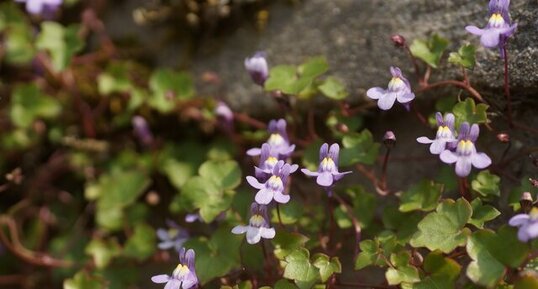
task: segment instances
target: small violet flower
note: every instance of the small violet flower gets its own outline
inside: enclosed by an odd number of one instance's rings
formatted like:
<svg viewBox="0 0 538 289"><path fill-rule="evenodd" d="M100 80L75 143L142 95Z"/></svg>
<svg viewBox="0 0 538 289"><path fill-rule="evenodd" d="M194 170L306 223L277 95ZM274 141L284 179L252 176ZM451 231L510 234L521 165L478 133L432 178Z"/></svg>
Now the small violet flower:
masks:
<svg viewBox="0 0 538 289"><path fill-rule="evenodd" d="M241 234L246 233L246 239L249 244L255 244L259 242L261 238L268 239L274 238L275 234L275 229L269 226L269 220L267 214L267 207L264 205L259 205L256 203L251 203L251 215L248 226L244 226L240 225L236 226L232 229L232 234Z"/></svg>
<svg viewBox="0 0 538 289"><path fill-rule="evenodd" d="M438 127L435 139L430 139L426 137L421 137L417 138L417 142L424 144L430 144L430 153L435 154L439 154L443 152L446 148L447 144L450 145L457 141L455 134L454 128L455 116L451 113L446 114L444 120L441 113L437 111L436 115L436 119Z"/></svg>
<svg viewBox="0 0 538 289"><path fill-rule="evenodd" d="M215 114L222 123L223 127L227 129L232 129L233 127L234 114L233 113L229 106L225 103L221 101L220 100L215 108Z"/></svg>
<svg viewBox="0 0 538 289"><path fill-rule="evenodd" d="M316 181L318 185L329 188L333 185L333 183L339 180L346 174L352 173L351 171L343 172L338 171L339 150L339 145L335 143L330 146L325 142L320 149L320 163L317 172L313 172L305 168L301 169L303 173L308 176L313 176L317 177Z"/></svg>
<svg viewBox="0 0 538 289"><path fill-rule="evenodd" d="M266 143L270 145L270 149L276 154L277 154L279 159L287 158L295 149L295 145L291 145L286 131L286 122L283 118L278 120L272 120L269 122L268 129L270 136ZM247 151L247 155L252 156L257 156L261 154L261 148L253 148Z"/></svg>
<svg viewBox="0 0 538 289"><path fill-rule="evenodd" d="M269 71L268 64L266 58L266 54L263 52L256 52L253 57L246 58L244 64L246 69L255 83L261 86L263 86L269 75Z"/></svg>
<svg viewBox="0 0 538 289"><path fill-rule="evenodd" d="M367 92L367 96L372 99L378 100L378 107L383 110L389 110L394 104L396 100L400 103L404 105L409 110L409 103L415 98L415 94L411 91L411 87L409 82L402 74L401 70L396 67L390 67L390 71L392 75L392 79L390 81L386 90L380 87L376 87L370 88Z"/></svg>
<svg viewBox="0 0 538 289"><path fill-rule="evenodd" d="M262 146L260 155L259 164L255 169L255 175L258 180L264 181L268 179L272 174L273 170L275 166L278 162L278 154L274 152L269 144L265 143Z"/></svg>
<svg viewBox="0 0 538 289"><path fill-rule="evenodd" d="M164 274L154 276L151 278L152 282L157 283L166 283L164 289L188 289L192 288L198 284L198 279L195 270L195 254L194 250L190 249L186 251L183 247L179 253L180 262L174 270L171 276Z"/></svg>
<svg viewBox="0 0 538 289"><path fill-rule="evenodd" d="M478 153L476 150L475 143L479 135L479 128L477 124L473 124L470 128L469 123L463 122L460 127L457 145L454 151L452 150L446 149L440 154L440 158L444 163L451 164L456 163L455 170L456 174L460 177L464 177L468 176L471 170L472 166L479 169L483 169L487 167L491 164L491 159L484 153Z"/></svg>
<svg viewBox="0 0 538 289"><path fill-rule="evenodd" d="M279 203L286 203L290 201L290 196L284 193L288 182L288 178L290 174L294 172L298 169L298 165L292 165L288 164L281 160L274 166L273 171L271 177L263 183L260 183L255 177L249 176L246 177L248 183L253 187L259 190L255 196L255 200L258 204L263 205L269 204L273 199Z"/></svg>
<svg viewBox="0 0 538 289"><path fill-rule="evenodd" d="M17 2L22 3L26 3L26 9L28 13L36 15L41 14L51 14L55 12L59 7L62 4L63 0L14 0Z"/></svg>
<svg viewBox="0 0 538 289"><path fill-rule="evenodd" d="M510 0L491 0L489 4L489 19L486 27L482 29L471 25L464 27L469 33L480 36L481 45L487 48L499 48L501 52L501 56L505 56L503 49L507 40L515 31L517 27L517 23L511 24L509 13L509 8Z"/></svg>
<svg viewBox="0 0 538 289"><path fill-rule="evenodd" d="M538 237L538 211L535 209L528 214L519 214L512 217L509 221L510 226L518 227L518 239L522 242L526 242L530 240Z"/></svg>
<svg viewBox="0 0 538 289"><path fill-rule="evenodd" d="M189 236L188 232L172 221L167 221L167 226L168 224L169 229L167 230L163 228L159 228L156 233L159 240L158 248L162 250L167 250L173 247L177 252L181 249L183 244L188 240Z"/></svg>
<svg viewBox="0 0 538 289"><path fill-rule="evenodd" d="M141 116L135 116L132 118L132 122L133 130L134 134L142 144L146 146L150 146L153 142L153 135L146 120Z"/></svg>

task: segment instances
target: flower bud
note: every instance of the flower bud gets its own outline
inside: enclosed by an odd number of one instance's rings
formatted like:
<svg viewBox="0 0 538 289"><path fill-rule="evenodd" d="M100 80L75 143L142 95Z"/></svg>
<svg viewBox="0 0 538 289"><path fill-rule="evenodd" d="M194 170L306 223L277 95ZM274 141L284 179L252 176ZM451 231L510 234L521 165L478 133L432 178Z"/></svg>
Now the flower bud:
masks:
<svg viewBox="0 0 538 289"><path fill-rule="evenodd" d="M528 213L532 208L533 204L533 200L530 192L523 192L520 201L521 209L526 213Z"/></svg>
<svg viewBox="0 0 538 289"><path fill-rule="evenodd" d="M391 40L395 46L401 48L406 46L406 40L402 35L398 34L395 34L391 36Z"/></svg>
<svg viewBox="0 0 538 289"><path fill-rule="evenodd" d="M387 148L391 148L394 146L396 142L396 138L395 134L391 131L386 131L383 138L383 142Z"/></svg>
<svg viewBox="0 0 538 289"><path fill-rule="evenodd" d="M505 133L501 133L497 134L497 139L501 142L505 143L509 143L510 142L510 138L509 134Z"/></svg>

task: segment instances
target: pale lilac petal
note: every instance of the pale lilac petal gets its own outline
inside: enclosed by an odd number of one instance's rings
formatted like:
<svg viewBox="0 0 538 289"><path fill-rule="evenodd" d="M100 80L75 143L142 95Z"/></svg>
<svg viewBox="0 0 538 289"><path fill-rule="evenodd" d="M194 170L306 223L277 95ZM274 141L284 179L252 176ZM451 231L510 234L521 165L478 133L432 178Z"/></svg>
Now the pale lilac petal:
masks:
<svg viewBox="0 0 538 289"><path fill-rule="evenodd" d="M273 228L260 228L261 237L265 238L266 239L273 239L276 234L275 229Z"/></svg>
<svg viewBox="0 0 538 289"><path fill-rule="evenodd" d="M320 174L317 172L313 172L305 168L303 168L302 170L301 168L301 173L302 171L305 175L315 177L313 176L317 176Z"/></svg>
<svg viewBox="0 0 538 289"><path fill-rule="evenodd" d="M479 169L483 169L489 166L492 162L490 158L484 153L476 153L471 156L472 165L477 168Z"/></svg>
<svg viewBox="0 0 538 289"><path fill-rule="evenodd" d="M509 225L512 226L520 226L529 222L530 216L526 214L520 214L513 216L509 221Z"/></svg>
<svg viewBox="0 0 538 289"><path fill-rule="evenodd" d="M457 162L458 158L458 156L453 152L448 150L444 150L440 155L440 158L442 162L449 164L451 164Z"/></svg>
<svg viewBox="0 0 538 289"><path fill-rule="evenodd" d="M461 157L457 160L456 164L455 169L456 174L460 177L465 177L469 175L471 170L472 166L470 158L466 157Z"/></svg>
<svg viewBox="0 0 538 289"><path fill-rule="evenodd" d="M367 94L368 97L375 100L383 98L387 91L380 87L373 87L368 90L366 94Z"/></svg>
<svg viewBox="0 0 538 289"><path fill-rule="evenodd" d="M318 185L327 187L332 185L333 183L333 175L330 173L332 172L321 172L318 176L316 180L316 181Z"/></svg>
<svg viewBox="0 0 538 289"><path fill-rule="evenodd" d="M445 125L449 127L450 129L454 129L455 117L452 113L447 113L445 116Z"/></svg>
<svg viewBox="0 0 538 289"><path fill-rule="evenodd" d="M333 174L333 177L335 181L337 181L344 177L346 175L352 173L352 171L347 171L345 172L339 172L335 174Z"/></svg>
<svg viewBox="0 0 538 289"><path fill-rule="evenodd" d="M186 262L185 262L188 268L191 270L194 268L195 262L195 251L192 249L188 249L185 255Z"/></svg>
<svg viewBox="0 0 538 289"><path fill-rule="evenodd" d="M168 283L165 285L164 289L179 289L181 285L181 281L180 281L176 279L169 279Z"/></svg>
<svg viewBox="0 0 538 289"><path fill-rule="evenodd" d="M166 242L162 242L158 244L158 248L162 250L166 250L171 248L175 246L175 242L173 241L164 241Z"/></svg>
<svg viewBox="0 0 538 289"><path fill-rule="evenodd" d="M320 151L319 156L320 162L326 157L328 156L328 152L329 146L327 143L325 143L320 147Z"/></svg>
<svg viewBox="0 0 538 289"><path fill-rule="evenodd" d="M437 126L440 126L444 124L442 123L444 123L442 114L440 112L436 112L435 115Z"/></svg>
<svg viewBox="0 0 538 289"><path fill-rule="evenodd" d="M157 283L165 283L169 281L170 280L170 276L165 274L160 274L162 275L156 275L152 277L151 278L152 282Z"/></svg>
<svg viewBox="0 0 538 289"><path fill-rule="evenodd" d="M530 238L530 237L525 229L525 227L523 227L518 230L518 239L523 242L527 242Z"/></svg>
<svg viewBox="0 0 538 289"><path fill-rule="evenodd" d="M397 98L398 102L403 104L408 103L414 99L415 98L415 94L411 92L407 92L409 93L398 94Z"/></svg>
<svg viewBox="0 0 538 289"><path fill-rule="evenodd" d="M276 202L284 204L289 202L290 198L290 195L284 194L279 191L276 191L273 197Z"/></svg>
<svg viewBox="0 0 538 289"><path fill-rule="evenodd" d="M191 273L184 277L182 285L182 289L189 289L191 288L198 283L198 281L197 276Z"/></svg>
<svg viewBox="0 0 538 289"><path fill-rule="evenodd" d="M470 33L476 35L480 35L484 34L485 31L484 30L479 28L475 26L470 25L465 27L465 29Z"/></svg>
<svg viewBox="0 0 538 289"><path fill-rule="evenodd" d="M294 164L290 166L290 170L289 172L290 174L295 172L300 167L296 164Z"/></svg>
<svg viewBox="0 0 538 289"><path fill-rule="evenodd" d="M394 78L395 77L401 78L402 74L401 70L397 67L395 67L391 66L390 69L391 74Z"/></svg>
<svg viewBox="0 0 538 289"><path fill-rule="evenodd" d="M493 48L498 46L500 39L500 35L498 31L494 30L486 30L482 35L480 40L482 45L485 47L489 48Z"/></svg>
<svg viewBox="0 0 538 289"><path fill-rule="evenodd" d="M439 154L443 152L445 150L446 146L446 141L439 139L435 139L431 144L429 149L431 154Z"/></svg>
<svg viewBox="0 0 538 289"><path fill-rule="evenodd" d="M28 0L26 6L27 11L32 14L39 14L42 12L43 8L43 4L41 0Z"/></svg>
<svg viewBox="0 0 538 289"><path fill-rule="evenodd" d="M260 228L250 227L248 227L248 229L246 233L246 238L248 243L251 244L255 244L259 242L261 238Z"/></svg>
<svg viewBox="0 0 538 289"><path fill-rule="evenodd" d="M257 156L261 154L261 149L257 148L254 148L247 150L246 154L250 156Z"/></svg>
<svg viewBox="0 0 538 289"><path fill-rule="evenodd" d="M156 231L157 236L159 239L164 241L165 240L169 240L170 238L169 234L168 234L167 230L160 228Z"/></svg>
<svg viewBox="0 0 538 289"><path fill-rule="evenodd" d="M422 137L420 137L416 139L417 141L418 142L422 144L431 144L434 140L428 138L424 136Z"/></svg>
<svg viewBox="0 0 538 289"><path fill-rule="evenodd" d="M477 124L473 124L471 127L469 135L469 139L474 143L477 139L479 135L479 126Z"/></svg>
<svg viewBox="0 0 538 289"><path fill-rule="evenodd" d="M379 108L383 110L389 110L393 106L396 99L396 95L395 93L387 92L384 97L380 98L377 103Z"/></svg>
<svg viewBox="0 0 538 289"><path fill-rule="evenodd" d="M255 197L255 201L259 204L261 204L266 205L270 203L273 198L273 192L270 190L263 188L265 189L262 189L257 193Z"/></svg>
<svg viewBox="0 0 538 289"><path fill-rule="evenodd" d="M340 149L338 144L336 143L335 143L330 146L330 147L328 156L332 159L335 164L335 166L338 166L339 154Z"/></svg>
<svg viewBox="0 0 538 289"><path fill-rule="evenodd" d="M538 237L538 221L535 221L527 226L526 226L525 230L527 234L530 238L530 239L534 239L534 238Z"/></svg>
<svg viewBox="0 0 538 289"><path fill-rule="evenodd" d="M262 189L266 186L265 185L259 182L256 178L251 176L247 176L246 179L249 184L253 187L257 189Z"/></svg>

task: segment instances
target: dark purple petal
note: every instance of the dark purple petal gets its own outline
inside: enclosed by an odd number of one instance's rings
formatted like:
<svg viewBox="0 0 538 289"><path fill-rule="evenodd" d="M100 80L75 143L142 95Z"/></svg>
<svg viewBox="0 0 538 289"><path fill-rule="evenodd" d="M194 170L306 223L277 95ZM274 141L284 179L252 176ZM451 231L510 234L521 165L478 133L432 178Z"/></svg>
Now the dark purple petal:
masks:
<svg viewBox="0 0 538 289"><path fill-rule="evenodd" d="M185 264L190 269L188 270L194 271L195 261L195 251L192 249L188 249L185 255L186 263L182 263Z"/></svg>
<svg viewBox="0 0 538 289"><path fill-rule="evenodd" d="M336 143L335 143L331 145L329 149L328 157L332 159L335 164L336 167L338 167L339 155L339 151L340 149L338 144Z"/></svg>
<svg viewBox="0 0 538 289"><path fill-rule="evenodd" d="M460 126L459 132L458 139L467 139L468 137L469 130L470 128L469 123L465 122L463 122Z"/></svg>
<svg viewBox="0 0 538 289"><path fill-rule="evenodd" d="M484 153L476 153L472 155L471 156L472 165L479 169L483 169L489 166L492 162L490 158Z"/></svg>
<svg viewBox="0 0 538 289"><path fill-rule="evenodd" d="M441 126L444 125L443 117L441 113L440 112L436 112L435 115L437 126Z"/></svg>
<svg viewBox="0 0 538 289"><path fill-rule="evenodd" d="M472 167L472 164L470 158L466 157L461 157L457 160L455 168L456 174L460 177L465 177L469 175Z"/></svg>
<svg viewBox="0 0 538 289"><path fill-rule="evenodd" d="M319 158L320 162L325 158L328 156L328 152L329 146L327 143L324 143L320 148Z"/></svg>

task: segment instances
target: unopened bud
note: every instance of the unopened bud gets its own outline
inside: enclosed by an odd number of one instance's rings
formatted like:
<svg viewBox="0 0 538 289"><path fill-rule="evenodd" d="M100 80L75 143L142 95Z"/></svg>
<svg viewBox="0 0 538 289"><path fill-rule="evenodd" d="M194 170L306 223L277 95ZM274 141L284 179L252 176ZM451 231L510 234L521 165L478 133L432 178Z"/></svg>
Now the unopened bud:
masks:
<svg viewBox="0 0 538 289"><path fill-rule="evenodd" d="M349 131L349 129L347 125L342 123L338 123L336 126L337 130L342 133L348 133Z"/></svg>
<svg viewBox="0 0 538 289"><path fill-rule="evenodd" d="M419 267L422 266L424 259L422 255L417 251L415 250L412 255L411 258L410 263L415 266Z"/></svg>
<svg viewBox="0 0 538 289"><path fill-rule="evenodd" d="M497 134L497 139L501 142L506 143L510 142L510 136L506 133L501 133Z"/></svg>
<svg viewBox="0 0 538 289"><path fill-rule="evenodd" d="M395 34L391 36L391 40L395 46L401 48L406 46L406 40L402 35L398 34Z"/></svg>
<svg viewBox="0 0 538 289"><path fill-rule="evenodd" d="M395 134L391 131L387 131L384 136L383 139L383 143L389 148L390 148L394 146L396 142L396 138Z"/></svg>
<svg viewBox="0 0 538 289"><path fill-rule="evenodd" d="M533 203L533 199L530 192L523 192L520 201L521 209L526 213L528 213L532 208Z"/></svg>
<svg viewBox="0 0 538 289"><path fill-rule="evenodd" d="M532 186L537 187L538 187L538 180L536 179L529 178L529 182L530 181Z"/></svg>

